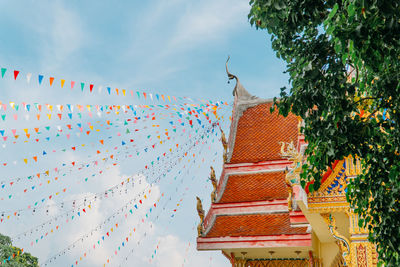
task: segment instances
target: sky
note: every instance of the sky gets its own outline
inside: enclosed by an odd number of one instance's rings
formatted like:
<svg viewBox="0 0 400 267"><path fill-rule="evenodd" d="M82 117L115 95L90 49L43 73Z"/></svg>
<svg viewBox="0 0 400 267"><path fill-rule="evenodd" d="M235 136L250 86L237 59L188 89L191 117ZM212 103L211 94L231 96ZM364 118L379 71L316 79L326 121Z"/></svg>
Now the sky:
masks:
<svg viewBox="0 0 400 267"><path fill-rule="evenodd" d="M66 104L97 105L136 105L154 103L148 98L129 97L130 90L168 96L177 96L179 105L187 102L197 104L207 101L232 103L234 82L228 85L224 62L230 55L229 70L238 76L249 92L263 98L278 96L280 87L287 85L288 76L283 73L285 67L272 50L269 37L266 32L258 31L249 24L247 17L250 8L246 0L168 1L0 1L0 68L7 68L6 76L0 79L0 101L7 104L7 110L0 109L0 115L6 115L6 119L0 120L0 127L9 138L1 144L0 162L9 162L1 171L0 180L5 181L22 177L17 184L0 189L0 211L25 209L13 219L0 223L0 232L13 237L22 234L14 243L37 256L42 264L61 251L66 251L46 266L72 266L76 260L79 266L186 266L228 266L228 261L218 252L199 252L195 250L198 218L195 208L195 194L201 197L205 210L209 208L212 186L208 180L209 166L213 165L219 176L222 165L222 148L219 131L207 133L210 127L204 119L193 127L169 109L137 109L137 114L96 112L73 110L69 119ZM75 207L89 203L96 193L119 184L129 178L131 182L117 188L109 195L93 202L93 207L86 211ZM228 133L230 106L222 105L218 112L222 128ZM28 175L54 169L58 165L58 172L35 180L25 180ZM127 96L106 93L105 87L127 89ZM13 138L12 129L22 136L27 126L32 138ZM43 104L41 119L37 119L33 103ZM56 104L64 104L63 118L57 118ZM25 210L28 205L33 206L35 202L51 208ZM140 207L132 214L126 207L136 204ZM67 215L46 225L42 223L63 214ZM58 225L61 229L41 238L44 233L48 233ZM8 102L20 103L20 110L11 107ZM81 164L81 170L71 167L71 161ZM23 103L31 103L31 111L22 108ZM38 84L38 74L45 76L43 84ZM104 154L114 155L114 159L102 160ZM17 79L13 80L13 70L21 71ZM105 240L92 249L93 244L105 236ZM55 77L54 86L49 86L49 77ZM185 151L196 155L188 161ZM46 102L55 106L53 111L45 107ZM88 84L94 84L93 94L88 91ZM60 79L66 79L65 87L60 88ZM80 90L80 82L85 82L85 91ZM134 122L128 120L140 115L141 119ZM70 80L76 81L75 88L70 88ZM27 73L33 73L30 82L26 79ZM23 192L29 185L37 188ZM73 125L68 138L68 133L67 125ZM66 213L69 208L74 208L74 212ZM38 155L38 162L31 160ZM123 242L128 235L130 242ZM174 152L168 150L173 144ZM29 157L28 164L22 161Z"/></svg>

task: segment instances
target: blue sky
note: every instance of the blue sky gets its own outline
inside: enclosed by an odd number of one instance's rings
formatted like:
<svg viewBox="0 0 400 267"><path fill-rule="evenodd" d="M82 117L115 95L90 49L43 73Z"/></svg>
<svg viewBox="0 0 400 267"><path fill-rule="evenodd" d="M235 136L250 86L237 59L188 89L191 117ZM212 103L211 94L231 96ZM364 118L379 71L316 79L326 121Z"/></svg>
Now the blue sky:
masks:
<svg viewBox="0 0 400 267"><path fill-rule="evenodd" d="M220 0L190 1L179 0L165 1L33 1L0 1L0 66L8 69L9 76L13 69L21 70L21 78L28 72L56 77L56 83L63 79L95 84L95 92L100 85L173 95L232 102L233 83L228 84L225 69L226 57L230 55L230 71L238 76L248 91L255 95L266 98L278 96L280 87L287 85L287 75L283 74L284 66L271 49L268 34L251 27L247 19L249 7L246 1L236 0ZM128 263L132 266L216 266L227 266L227 260L218 252L196 252L195 247L196 224L198 219L195 209L194 195L199 195L208 210L211 185L206 180L210 164L214 165L219 176L221 165L221 147L217 136L213 143L211 136L201 153L208 160L204 163L198 162L185 175L172 174L181 168L184 173L190 164L182 165L167 175L172 179L160 183L154 189L154 201L160 197L162 192L172 197L165 205L170 208L183 198L181 209L172 220L166 211L157 218L152 215L140 234L148 236L138 245L125 248L117 255L110 266ZM87 149L79 153L67 152L45 160L40 167L32 165L24 166L20 164L2 171L4 179L56 166L61 162L76 160L90 161L98 146L98 139L112 137L106 145L110 149L124 138L133 138L139 140L141 145L146 145L146 134L120 136L115 134L123 127L124 116L113 116L114 128L101 130L98 136L75 135L67 140L56 139L52 142L33 144L14 144L4 142L1 160L21 160L26 154L33 155L44 149L58 149L85 142ZM22 78L16 81L8 76L0 80L0 102L32 102L58 104L139 104L141 101L98 93L81 92L35 84L34 77L29 85ZM114 202L103 201L88 219L80 219L56 235L31 248L29 246L32 236L20 240L15 244L28 249L42 261L62 249L100 222L114 210L140 191L155 174L145 173L142 184L127 195L116 196ZM81 178L91 174L89 170L84 174L70 172L66 177L71 180L61 182L69 188L66 200L90 194L109 187L127 177L137 174L145 160L149 160L164 149L161 148L153 153L130 161L124 160L119 167L107 169L107 178L92 183L89 187L83 183ZM95 266L102 265L105 255L112 253L119 242L146 212L144 208L143 214L131 219L102 249L94 252L78 266ZM20 132L24 127L64 125L70 122L66 118L62 120L34 121L32 117L21 120L26 114L20 109L18 121L0 121L0 129L16 128ZM44 220L33 216L21 217L16 223L0 224L0 232L13 236ZM25 207L27 202L61 189L60 183L45 188L24 198L0 203L1 210L7 210L14 206ZM85 241L62 257L60 262L71 262L90 246L90 241ZM183 133L179 127L175 139L181 144L192 141L187 134L195 128ZM170 116L167 111L160 111L161 127L169 127L168 120L161 115ZM75 115L73 123L96 123L94 119L85 117L80 122ZM148 261L158 243L158 253L152 262ZM127 261L121 260L131 249L135 249ZM49 212L56 215L63 211L55 209ZM60 203L58 199L45 202L49 204ZM225 108L222 112L229 116L229 108ZM227 131L228 125L226 120L223 128ZM147 210L153 204L149 200ZM59 262L49 266L60 266Z"/></svg>

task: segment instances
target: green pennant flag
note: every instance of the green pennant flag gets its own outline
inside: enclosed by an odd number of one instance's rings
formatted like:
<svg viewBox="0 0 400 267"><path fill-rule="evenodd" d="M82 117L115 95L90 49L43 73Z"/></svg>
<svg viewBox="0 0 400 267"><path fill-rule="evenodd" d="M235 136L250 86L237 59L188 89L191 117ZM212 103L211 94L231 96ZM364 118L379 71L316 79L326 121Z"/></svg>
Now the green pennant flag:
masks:
<svg viewBox="0 0 400 267"><path fill-rule="evenodd" d="M50 126L45 126L46 131L47 130L50 130Z"/></svg>
<svg viewBox="0 0 400 267"><path fill-rule="evenodd" d="M83 92L84 87L84 83L82 81L81 85L81 89Z"/></svg>
<svg viewBox="0 0 400 267"><path fill-rule="evenodd" d="M130 133L129 129L126 129L126 134Z"/></svg>
<svg viewBox="0 0 400 267"><path fill-rule="evenodd" d="M5 73L7 69L5 68L1 68L1 73L3 79L5 74Z"/></svg>
<svg viewBox="0 0 400 267"><path fill-rule="evenodd" d="M124 121L124 125L128 125L127 121Z"/></svg>
<svg viewBox="0 0 400 267"><path fill-rule="evenodd" d="M6 114L2 114L1 116L3 120L4 121L6 117Z"/></svg>

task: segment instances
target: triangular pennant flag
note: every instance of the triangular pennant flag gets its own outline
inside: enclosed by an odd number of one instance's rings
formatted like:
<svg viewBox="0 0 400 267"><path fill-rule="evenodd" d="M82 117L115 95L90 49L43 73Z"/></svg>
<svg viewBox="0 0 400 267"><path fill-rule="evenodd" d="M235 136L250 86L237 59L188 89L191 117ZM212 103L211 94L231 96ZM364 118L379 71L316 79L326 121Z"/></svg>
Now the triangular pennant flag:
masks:
<svg viewBox="0 0 400 267"><path fill-rule="evenodd" d="M90 92L92 92L93 88L94 85L92 84L90 84Z"/></svg>
<svg viewBox="0 0 400 267"><path fill-rule="evenodd" d="M3 79L4 77L4 76L6 72L7 69L5 68L1 68L1 74Z"/></svg>
<svg viewBox="0 0 400 267"><path fill-rule="evenodd" d="M19 72L20 71L14 70L14 79L16 80L18 76Z"/></svg>
<svg viewBox="0 0 400 267"><path fill-rule="evenodd" d="M64 79L61 79L61 88L63 88L65 81Z"/></svg>
<svg viewBox="0 0 400 267"><path fill-rule="evenodd" d="M110 95L111 89L110 87L109 87L107 87L107 90Z"/></svg>
<svg viewBox="0 0 400 267"><path fill-rule="evenodd" d="M50 85L51 87L54 81L54 77L50 77L49 80Z"/></svg>
<svg viewBox="0 0 400 267"><path fill-rule="evenodd" d="M71 81L71 88L72 90L75 84L75 81Z"/></svg>
<svg viewBox="0 0 400 267"><path fill-rule="evenodd" d="M40 86L42 82L44 76L42 75L38 75L38 80Z"/></svg>
<svg viewBox="0 0 400 267"><path fill-rule="evenodd" d="M82 81L81 83L81 88L82 92L84 88L84 83Z"/></svg>

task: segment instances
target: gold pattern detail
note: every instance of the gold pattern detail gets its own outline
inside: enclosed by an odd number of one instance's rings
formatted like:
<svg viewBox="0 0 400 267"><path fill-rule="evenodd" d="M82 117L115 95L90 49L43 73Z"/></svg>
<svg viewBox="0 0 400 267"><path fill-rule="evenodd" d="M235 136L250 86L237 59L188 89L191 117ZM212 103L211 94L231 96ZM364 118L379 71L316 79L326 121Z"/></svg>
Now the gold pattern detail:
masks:
<svg viewBox="0 0 400 267"><path fill-rule="evenodd" d="M367 249L365 245L361 244L360 243L357 247L357 267L368 267L367 262Z"/></svg>

